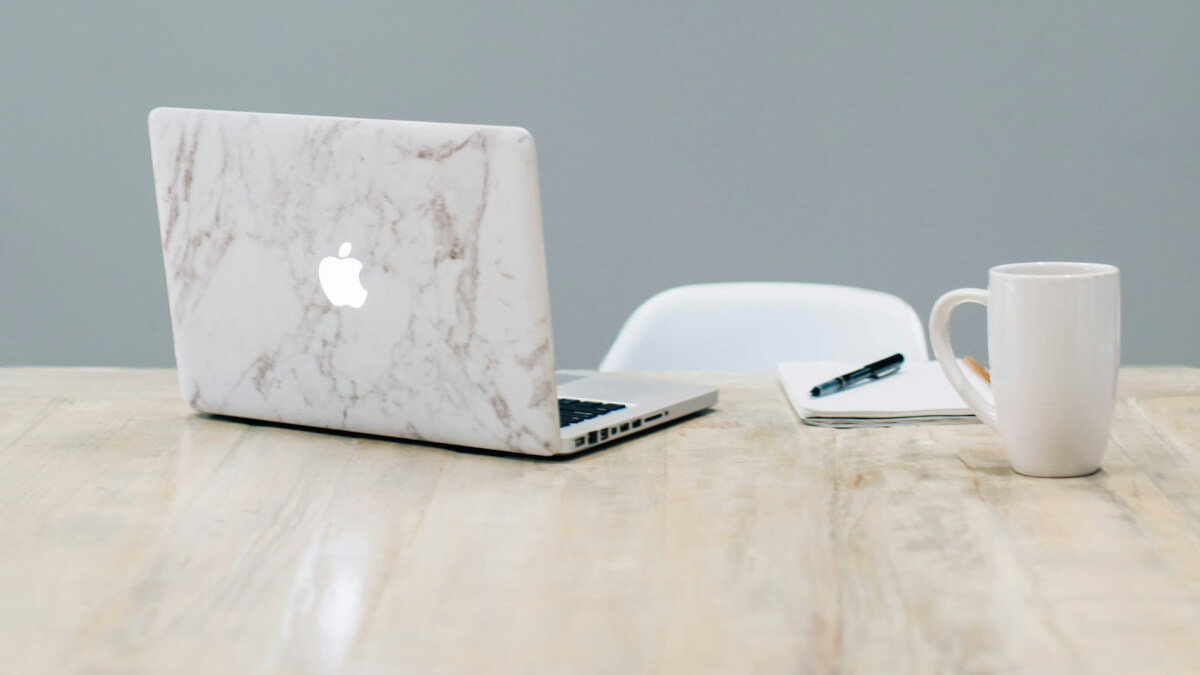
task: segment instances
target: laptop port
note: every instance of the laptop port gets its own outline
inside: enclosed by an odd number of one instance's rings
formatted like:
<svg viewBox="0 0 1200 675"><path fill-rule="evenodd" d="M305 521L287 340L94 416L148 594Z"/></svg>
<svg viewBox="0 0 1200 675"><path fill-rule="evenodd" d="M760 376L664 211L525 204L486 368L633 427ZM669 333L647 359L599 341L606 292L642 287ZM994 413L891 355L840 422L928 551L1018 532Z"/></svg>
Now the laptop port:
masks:
<svg viewBox="0 0 1200 675"><path fill-rule="evenodd" d="M589 433L587 439L589 444L593 444L597 442L598 438L598 431L593 431Z"/></svg>
<svg viewBox="0 0 1200 675"><path fill-rule="evenodd" d="M633 429L637 429L638 428L642 425L642 422L639 418L638 420L634 420L631 425Z"/></svg>
<svg viewBox="0 0 1200 675"><path fill-rule="evenodd" d="M574 440L574 447L579 448L584 446L586 441L585 437L580 437Z"/></svg>
<svg viewBox="0 0 1200 675"><path fill-rule="evenodd" d="M629 422L624 424L620 425L620 430L621 432L625 432L629 430L630 426Z"/></svg>
<svg viewBox="0 0 1200 675"><path fill-rule="evenodd" d="M657 413L659 414L651 415L643 419L647 423L657 420L663 417L663 413Z"/></svg>
<svg viewBox="0 0 1200 675"><path fill-rule="evenodd" d="M600 440L606 440L608 437L608 431L607 429L604 429L600 430L599 435Z"/></svg>

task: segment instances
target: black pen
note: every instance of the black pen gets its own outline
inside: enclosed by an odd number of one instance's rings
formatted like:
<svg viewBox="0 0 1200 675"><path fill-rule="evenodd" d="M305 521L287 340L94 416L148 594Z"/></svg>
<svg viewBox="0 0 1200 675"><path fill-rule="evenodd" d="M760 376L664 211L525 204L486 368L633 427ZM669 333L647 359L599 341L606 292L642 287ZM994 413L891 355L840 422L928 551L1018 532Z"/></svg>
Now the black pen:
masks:
<svg viewBox="0 0 1200 675"><path fill-rule="evenodd" d="M843 390L865 379L878 379L893 374L898 371L904 360L903 354L898 353L818 385L811 389L811 396L817 397Z"/></svg>

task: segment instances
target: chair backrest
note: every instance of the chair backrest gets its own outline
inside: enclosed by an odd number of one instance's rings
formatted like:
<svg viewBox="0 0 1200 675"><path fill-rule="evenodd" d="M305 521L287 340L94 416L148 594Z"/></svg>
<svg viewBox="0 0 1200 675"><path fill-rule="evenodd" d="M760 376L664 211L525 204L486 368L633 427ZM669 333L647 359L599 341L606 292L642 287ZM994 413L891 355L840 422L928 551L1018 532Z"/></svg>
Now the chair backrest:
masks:
<svg viewBox="0 0 1200 675"><path fill-rule="evenodd" d="M603 371L628 370L774 370L778 362L787 360L840 361L865 364L900 351L909 360L928 360L924 328L914 309L899 297L880 292L844 286L798 283L741 282L681 286L659 293L638 307L626 322L598 368Z"/></svg>

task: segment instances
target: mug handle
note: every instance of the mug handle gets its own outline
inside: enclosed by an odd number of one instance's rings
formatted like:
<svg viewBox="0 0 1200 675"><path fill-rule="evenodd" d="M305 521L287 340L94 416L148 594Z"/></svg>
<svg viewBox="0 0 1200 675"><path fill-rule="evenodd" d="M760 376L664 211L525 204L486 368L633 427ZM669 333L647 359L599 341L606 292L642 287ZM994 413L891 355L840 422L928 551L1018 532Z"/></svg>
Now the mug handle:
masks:
<svg viewBox="0 0 1200 675"><path fill-rule="evenodd" d="M972 302L987 306L988 302L988 290L964 288L947 292L937 300L932 310L929 323L930 337L934 354L950 383L965 401L970 409L984 422L998 431L995 407L985 399L966 378L954 354L949 335L949 322L953 310L962 303Z"/></svg>

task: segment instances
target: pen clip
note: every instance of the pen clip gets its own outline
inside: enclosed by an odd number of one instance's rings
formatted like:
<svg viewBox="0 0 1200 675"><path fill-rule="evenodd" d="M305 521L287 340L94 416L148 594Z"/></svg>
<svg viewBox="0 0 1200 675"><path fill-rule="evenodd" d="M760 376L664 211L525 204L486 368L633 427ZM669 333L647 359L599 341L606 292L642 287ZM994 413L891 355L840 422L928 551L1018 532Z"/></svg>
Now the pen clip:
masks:
<svg viewBox="0 0 1200 675"><path fill-rule="evenodd" d="M875 379L879 379L897 372L900 368L899 364L886 368L878 372L871 374L871 378Z"/></svg>

